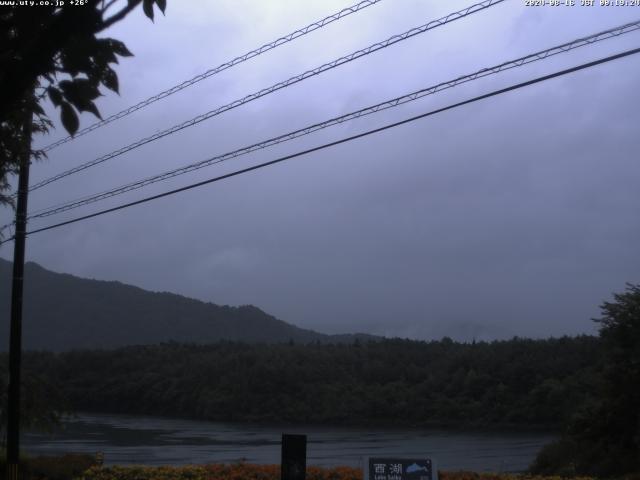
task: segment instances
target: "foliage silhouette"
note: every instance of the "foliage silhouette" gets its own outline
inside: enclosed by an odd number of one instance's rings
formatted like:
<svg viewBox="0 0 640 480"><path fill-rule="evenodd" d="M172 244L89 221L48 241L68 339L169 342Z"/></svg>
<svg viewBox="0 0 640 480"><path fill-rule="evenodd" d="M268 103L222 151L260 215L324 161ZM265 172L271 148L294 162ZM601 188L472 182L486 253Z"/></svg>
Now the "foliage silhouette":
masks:
<svg viewBox="0 0 640 480"><path fill-rule="evenodd" d="M541 340L517 339L487 343L466 344L447 341L421 342L400 339L346 344L250 344L224 342L208 345L169 343L159 345L130 347L108 351L100 350L29 354L24 358L29 370L39 372L58 385L71 406L80 411L87 411L178 416L209 420L311 423L398 425L521 426L557 427L589 390L600 352L600 342L593 336Z"/></svg>
<svg viewBox="0 0 640 480"><path fill-rule="evenodd" d="M94 101L100 94L101 86L117 93L119 86L117 74L112 67L122 57L132 55L123 42L110 38L98 38L97 35L124 18L141 3L145 14L153 21L155 4L164 14L167 0L86 0L83 6L42 6L30 8L21 5L0 8L0 194L9 189L9 175L17 173L22 153L29 147L24 126L33 117L32 132L47 133L52 125L41 105L46 98L59 109L63 126L71 135L77 131L79 124L78 112L88 112L101 117ZM12 197L0 195L0 204L13 205ZM43 151L32 151L34 158L43 157Z"/></svg>
<svg viewBox="0 0 640 480"><path fill-rule="evenodd" d="M603 360L598 372L592 393L583 400L581 408L571 417L564 435L561 439L543 450L532 466L533 473L549 474L588 475L611 477L640 473L640 285L628 284L625 292L614 294L614 302L604 302L601 306L602 318L594 320L600 324L600 336L603 353Z"/></svg>

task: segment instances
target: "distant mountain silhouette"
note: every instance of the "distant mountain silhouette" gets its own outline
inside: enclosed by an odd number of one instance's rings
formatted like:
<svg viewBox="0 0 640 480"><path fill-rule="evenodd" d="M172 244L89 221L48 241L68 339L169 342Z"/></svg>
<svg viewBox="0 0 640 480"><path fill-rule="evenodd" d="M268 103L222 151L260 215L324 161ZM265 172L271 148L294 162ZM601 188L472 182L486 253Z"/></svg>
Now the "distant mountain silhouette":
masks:
<svg viewBox="0 0 640 480"><path fill-rule="evenodd" d="M23 349L61 351L75 349L113 348L122 346L152 344L171 341L201 343L208 343L224 340L257 343L299 342L344 343L379 338L365 334L345 335L327 335L300 328L280 320L251 305L236 307L216 305L170 293L156 293L118 282L93 280L50 271L33 262L25 264L25 287L23 329ZM8 347L12 263L0 258L0 351L6 351Z"/></svg>

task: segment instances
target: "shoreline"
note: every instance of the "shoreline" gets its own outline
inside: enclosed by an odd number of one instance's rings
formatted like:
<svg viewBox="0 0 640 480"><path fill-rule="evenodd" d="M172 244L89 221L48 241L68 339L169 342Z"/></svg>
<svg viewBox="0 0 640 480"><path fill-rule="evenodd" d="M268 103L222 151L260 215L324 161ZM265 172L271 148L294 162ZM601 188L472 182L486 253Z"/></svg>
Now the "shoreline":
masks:
<svg viewBox="0 0 640 480"><path fill-rule="evenodd" d="M306 427L316 430L347 430L351 429L370 430L383 429L387 431L414 431L427 430L466 433L476 432L502 434L516 434L523 431L529 433L539 433L559 436L562 432L562 426L558 425L538 424L534 425L513 423L502 423L498 424L484 423L442 422L427 422L419 424L409 422L403 423L402 419L377 421L374 425L371 421L357 421L339 420L323 422L312 422L302 421L289 422L277 420L261 419L211 419L192 416L181 416L130 412L81 410L62 416L62 421L83 416L118 416L126 418L144 418L156 420L198 422L243 427L255 427L267 429L282 429Z"/></svg>

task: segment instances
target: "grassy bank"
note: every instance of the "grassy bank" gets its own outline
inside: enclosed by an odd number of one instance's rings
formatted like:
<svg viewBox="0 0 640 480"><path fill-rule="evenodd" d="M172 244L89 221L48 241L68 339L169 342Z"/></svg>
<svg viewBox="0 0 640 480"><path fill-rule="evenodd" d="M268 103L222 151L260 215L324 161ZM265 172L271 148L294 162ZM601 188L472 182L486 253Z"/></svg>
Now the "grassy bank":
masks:
<svg viewBox="0 0 640 480"><path fill-rule="evenodd" d="M115 467L91 468L83 475L84 480L198 480L280 480L280 467L276 465L257 465L243 464L225 465L215 464L213 465L174 467ZM327 468L313 467L307 467L307 480L362 480L362 472L359 468L345 467ZM536 477L520 475L500 474L481 474L470 472L440 472L439 476L440 480L548 480L559 479L559 477Z"/></svg>
<svg viewBox="0 0 640 480"><path fill-rule="evenodd" d="M187 480L280 480L280 467L276 465L254 465L246 464L224 465L216 464L212 465L175 467L114 467L92 468L86 472L82 478L86 480ZM440 480L557 480L561 477L541 477L507 474L481 474L470 472L440 472L439 476ZM348 467L325 468L315 467L307 467L307 480L362 480L362 471L356 468Z"/></svg>
<svg viewBox="0 0 640 480"><path fill-rule="evenodd" d="M21 456L20 465L21 463L20 471L24 480L69 480L77 478L82 478L83 474L91 468L97 466L97 461L95 457L91 455L81 454L68 454L59 456ZM0 452L0 480L5 480L6 476L6 457L5 452Z"/></svg>
<svg viewBox="0 0 640 480"><path fill-rule="evenodd" d="M195 465L174 467L166 466L161 467L141 466L97 466L93 457L85 455L67 455L59 457L37 457L25 459L23 470L25 480L188 480L280 480L280 465L228 464ZM439 472L439 480L560 480L561 477L551 477L505 474L462 472ZM359 468L345 467L326 468L316 467L307 467L307 480L362 480L362 472ZM0 479L5 479L5 465L1 465ZM592 480L585 477L577 480Z"/></svg>

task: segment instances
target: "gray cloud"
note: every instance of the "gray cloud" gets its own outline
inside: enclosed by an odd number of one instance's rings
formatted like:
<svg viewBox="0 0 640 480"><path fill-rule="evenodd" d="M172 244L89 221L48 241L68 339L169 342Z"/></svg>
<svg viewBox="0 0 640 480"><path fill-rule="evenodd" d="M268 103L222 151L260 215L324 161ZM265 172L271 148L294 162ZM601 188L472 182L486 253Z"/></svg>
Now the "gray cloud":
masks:
<svg viewBox="0 0 640 480"><path fill-rule="evenodd" d="M115 279L155 290L168 290L223 304L255 304L286 321L325 332L362 331L419 338L494 338L591 333L598 305L629 281L638 281L640 266L636 249L640 241L637 145L638 58L631 58L452 111L384 133L174 197L29 238L28 257L55 270L96 278ZM636 9L594 7L528 8L515 0L439 29L225 114L32 195L32 208L40 208L194 161L481 68L634 19ZM151 25L141 14L118 25L111 34L125 41L137 55L120 66L122 97L108 95L101 103L102 112L112 112L348 4L344 2L233 2L210 4L170 2L166 17ZM296 73L464 6L466 2L387 1L326 29L220 75L126 119L53 151L50 160L34 167L34 182ZM457 88L390 111L148 189L149 194L345 136L497 88L638 45L638 32L627 36ZM143 196L141 191L105 205Z"/></svg>

